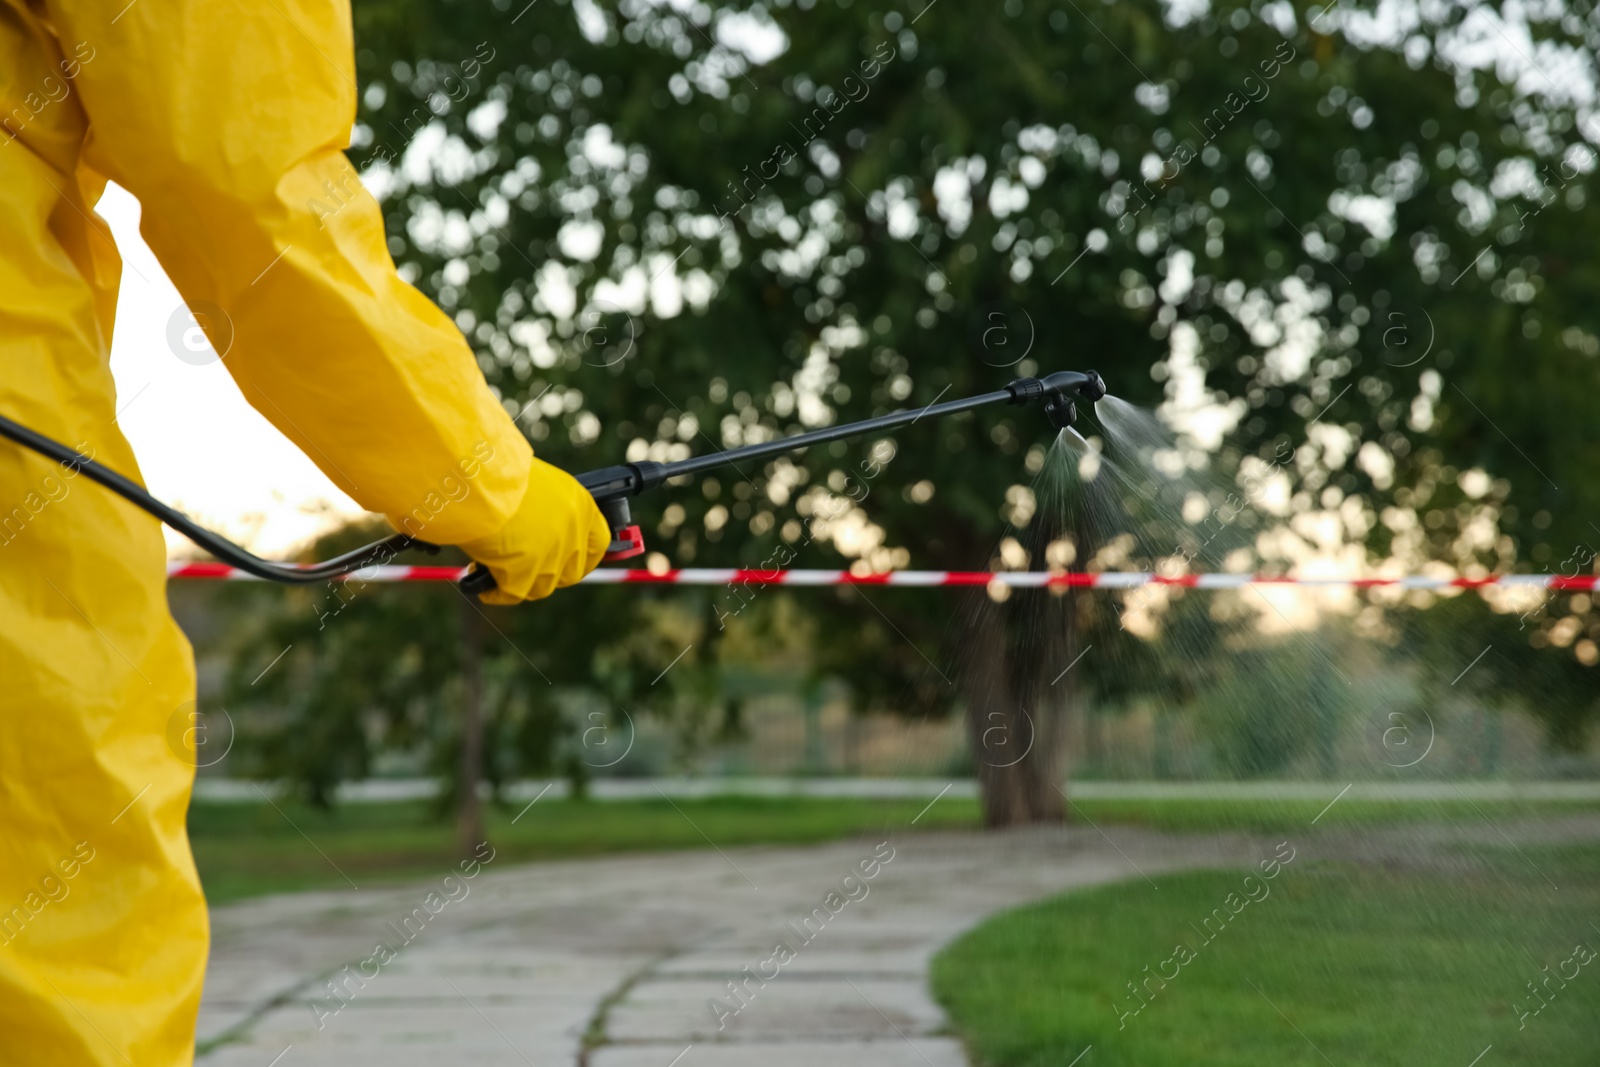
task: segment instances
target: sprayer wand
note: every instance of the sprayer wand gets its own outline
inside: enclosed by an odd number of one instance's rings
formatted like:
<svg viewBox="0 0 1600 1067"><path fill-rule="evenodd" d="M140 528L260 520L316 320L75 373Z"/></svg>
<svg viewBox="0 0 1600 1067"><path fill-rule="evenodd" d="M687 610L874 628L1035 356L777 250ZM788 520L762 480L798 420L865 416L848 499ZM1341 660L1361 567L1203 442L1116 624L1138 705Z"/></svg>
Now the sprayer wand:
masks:
<svg viewBox="0 0 1600 1067"><path fill-rule="evenodd" d="M673 463L641 462L611 466L577 475L577 480L592 494L613 532L604 559L619 561L645 552L642 533L631 517L629 498L674 478L693 475L748 460L762 459L823 443L847 439L913 424L925 417L942 417L997 403L1025 405L1040 402L1050 423L1060 430L1071 426L1076 418L1075 399L1098 400L1106 394L1106 386L1097 372L1060 371L1041 378L1021 378L1000 390L695 457ZM295 565L265 560L199 524L149 494L143 487L71 448L0 415L0 435L84 475L151 514L223 562L255 577L287 584L311 584L390 562L400 551L414 548L436 554L440 547L401 533L315 565ZM495 588L490 572L477 566L459 580L462 591L477 594Z"/></svg>

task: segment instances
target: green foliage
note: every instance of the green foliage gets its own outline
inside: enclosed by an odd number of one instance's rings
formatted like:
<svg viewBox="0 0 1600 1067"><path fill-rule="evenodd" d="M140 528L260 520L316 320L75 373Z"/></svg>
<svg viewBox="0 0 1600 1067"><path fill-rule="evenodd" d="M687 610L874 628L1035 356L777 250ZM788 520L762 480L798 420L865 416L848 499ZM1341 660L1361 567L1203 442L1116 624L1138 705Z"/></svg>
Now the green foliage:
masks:
<svg viewBox="0 0 1600 1067"><path fill-rule="evenodd" d="M497 796L506 782L562 774L579 792L594 773L624 771L617 754L630 748L637 721L653 717L674 726L676 770L688 767L712 737L736 731L737 700L774 687L801 686L809 660L783 674L782 651L806 646L789 598L769 595L718 631L702 589L590 588L566 592L559 604L515 609L482 607L445 584L387 585L357 581L287 589L241 586L220 590L214 617L184 613L203 626L202 638L222 632L229 664L218 698L240 731L230 757L233 774L295 782L312 804L327 807L339 782L366 777L387 760L387 769L435 775L447 783L440 805L453 804L459 785L461 673L464 612L481 619L485 779ZM378 529L355 525L307 547L308 558L326 558L376 538ZM740 691L737 679L760 664L759 679ZM439 563L439 558L418 556L400 562Z"/></svg>
<svg viewBox="0 0 1600 1067"><path fill-rule="evenodd" d="M1180 26L1156 3L936 5L915 16L852 2L694 4L360 0L355 9L361 97L353 156L382 194L392 251L407 276L457 318L493 384L545 458L575 471L639 457L670 458L996 387L1019 373L1096 365L1119 397L1149 405L1195 389L1232 403L1237 427L1213 456L1215 507L1244 458L1292 455L1292 512L1336 511L1370 550L1496 566L1544 564L1571 555L1600 503L1600 440L1588 431L1600 378L1593 168L1571 100L1533 72L1514 85L1441 59L1473 5L1434 9L1393 42L1352 41L1341 28L1374 6L1353 0L1331 10L1223 3ZM1006 410L915 426L880 441L841 444L658 492L637 502L647 541L673 563L761 566L786 545L793 566L986 566L1046 432L1035 412ZM737 712L718 698L716 644L730 616L772 611L776 593L648 594L632 589L565 594L560 606L493 616L507 643L492 665L498 779L560 758L555 693L576 686L617 707L642 698L701 734ZM368 591L323 632L306 618L265 628L256 656L293 644L271 696L290 728L260 751L269 774L295 766L315 796L369 764L372 743L431 743L448 764L449 729L427 713L449 702L448 594ZM805 593L814 637L796 678L845 677L858 707L893 705L939 715L962 702L943 676L970 636L924 598ZM1600 27L1586 1L1538 12L1533 35L1592 84ZM1215 664L1114 673L1133 650L1082 664L1084 692L1188 690ZM782 53L757 63L721 39L742 22L781 30ZM1076 596L1081 641L1119 641L1115 606ZM1525 669L1570 694L1593 676L1548 668L1553 652L1529 658ZM1170 538L1142 541L1130 566L1172 553ZM971 620L1024 614L1025 594L1003 609L961 608ZM646 683L687 645L665 697ZM1249 507L1236 520L1247 536L1266 520ZM805 523L836 508L849 521Z"/></svg>
<svg viewBox="0 0 1600 1067"><path fill-rule="evenodd" d="M1417 665L1425 686L1434 694L1449 694L1493 708L1518 707L1538 717L1556 750L1575 755L1583 751L1600 710L1600 692L1592 662L1586 664L1571 653L1570 645L1600 639L1600 613L1594 613L1589 595L1557 595L1525 612L1493 612L1475 596L1453 596L1425 611L1403 615L1402 648ZM1574 770L1583 769L1582 761L1574 759Z"/></svg>
<svg viewBox="0 0 1600 1067"><path fill-rule="evenodd" d="M237 709L240 734L236 748L245 773L299 783L312 802L326 807L338 782L369 775L379 752L414 753L440 771L447 767L455 742L453 710L460 694L460 652L454 603L460 596L447 587L399 588L352 582L285 589L232 588L223 594L232 600L230 638L236 651L222 692L222 706ZM372 539L376 529L349 528L311 547L314 554L335 554ZM514 685L505 688L506 704L513 703Z"/></svg>
<svg viewBox="0 0 1600 1067"><path fill-rule="evenodd" d="M363 93L357 162L395 157L426 122L434 155L417 148L383 182L393 251L421 287L457 315L496 384L547 458L574 469L688 448L696 451L992 387L1031 367L1097 364L1120 396L1151 404L1173 373L1173 332L1192 329L1206 386L1245 405L1217 467L1301 447L1295 509L1311 509L1331 491L1362 503L1372 551L1388 552L1394 531L1375 519L1384 505L1417 512L1421 552L1436 558L1557 559L1589 534L1600 445L1585 429L1600 376L1588 152L1569 99L1530 73L1516 88L1438 58L1468 8L1434 11L1403 41L1354 43L1333 30L1371 5L1347 4L1325 17L1306 7L1285 31L1260 7L1224 3L1182 26L1167 24L1157 4L940 6L915 19L859 4L698 5L688 12L631 1L584 6L371 1L356 5ZM884 565L898 548L922 567L980 566L1005 528L1000 505L1040 427L1031 413L999 413L907 430L887 445L836 446L639 501L647 538L675 561L759 565L821 500L860 488L883 543L844 551ZM1587 3L1541 15L1532 32L1592 78L1597 26ZM855 625L823 627L824 659L863 681L881 661ZM761 64L714 40L740 17L781 29L784 52ZM887 614L906 639L949 659L926 612L898 609ZM1487 505L1515 551L1462 545L1462 530ZM625 312L623 288L692 276L688 303L654 296ZM1478 465L1502 481L1480 502L1456 482L1457 473ZM1347 207L1356 196L1392 202L1393 228ZM1379 478L1350 458L1367 441L1396 465ZM838 544L807 540L794 565L829 565ZM1344 453L1309 433L1314 420L1352 435ZM892 451L886 471L867 479L864 457ZM1286 346L1287 324L1299 318L1310 334ZM1518 167L1539 179L1517 189ZM738 606L723 592L713 614Z"/></svg>
<svg viewBox="0 0 1600 1067"><path fill-rule="evenodd" d="M1098 363L1119 394L1140 402L1161 397L1149 378L1177 321L1199 330L1209 385L1250 405L1236 444L1247 452L1305 438L1306 423L1351 384L1327 418L1379 442L1399 460L1398 486L1429 480L1445 523L1429 535L1445 555L1457 491L1437 477L1440 454L1512 478L1515 536L1557 544L1584 534L1565 516L1545 535L1529 523L1543 504L1594 500L1595 442L1580 430L1600 365L1573 332L1597 333L1583 174L1535 214L1527 197L1485 191L1489 176L1520 161L1556 167L1578 136L1570 108L1428 60L1297 29L1286 36L1246 6L1224 5L1185 27L1164 26L1156 4L1119 4L1084 14L1047 4L931 11L911 30L900 15L833 3L761 8L788 39L785 53L758 66L711 42L704 24L751 10L738 2L694 9L693 17L642 3L600 4L582 18L560 1L503 13L496 5L375 3L357 5L365 99L359 161L401 148L421 106L454 160L413 158L385 191L396 256L479 344L493 381L516 406L550 388L524 422L550 458L580 468L620 459L632 443L680 441L700 449L731 437L728 419L772 434L994 386L1009 377L1026 310L1036 366ZM1027 415L908 430L893 480L935 479L930 502L876 492L872 518L928 565L970 566L1001 531L996 498L1039 429ZM784 503L717 489L642 502L652 527L671 501L689 512L666 543L685 562L716 543L719 558L759 559L775 545ZM595 289L655 255L703 273L714 289L705 304L631 314L632 349L592 331L611 311ZM1298 370L1262 357L1276 341L1237 307L1247 293L1278 304L1320 287L1331 301L1312 315L1314 353ZM1358 194L1395 200L1394 236L1380 236L1336 215L1329 203ZM1405 424L1422 372L1446 369L1453 386L1424 433ZM960 164L973 190L965 224L939 214L935 179ZM1420 344L1424 308L1436 339L1429 359L1400 368L1393 313ZM853 467L836 448L798 460L812 486ZM576 289L576 308L562 310L535 277L553 263ZM1540 24L1550 41L1584 46L1592 19ZM1175 161L1186 143L1196 152L1169 181L1140 179L1141 160ZM561 230L593 222L600 247L562 254ZM1194 284L1153 292L1180 252L1193 257ZM1343 464L1328 483L1378 496L1364 472ZM815 110L847 84L860 88L824 125ZM483 41L494 54L466 80L454 71ZM715 531L704 514L732 502L749 506ZM1454 8L1417 38L1443 36L1465 16ZM1216 109L1237 107L1247 78L1261 96L1222 122ZM1108 244L1061 275L1098 229ZM1556 498L1535 467L1579 498ZM1482 191L1491 216L1463 205ZM1455 282L1485 243L1492 251Z"/></svg>
<svg viewBox="0 0 1600 1067"><path fill-rule="evenodd" d="M1325 632L1336 627L1328 626L1318 641L1259 642L1221 657L1223 677L1201 697L1200 713L1226 766L1241 777L1281 776L1298 757L1312 752L1324 773L1331 773L1334 742L1341 724L1357 706L1351 684L1334 663Z"/></svg>

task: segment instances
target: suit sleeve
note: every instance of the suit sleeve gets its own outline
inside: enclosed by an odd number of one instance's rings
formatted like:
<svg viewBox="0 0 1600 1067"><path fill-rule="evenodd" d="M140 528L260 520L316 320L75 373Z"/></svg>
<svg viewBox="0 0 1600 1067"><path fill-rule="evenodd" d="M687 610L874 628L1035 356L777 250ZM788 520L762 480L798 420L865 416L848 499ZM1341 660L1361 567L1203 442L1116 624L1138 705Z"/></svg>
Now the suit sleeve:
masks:
<svg viewBox="0 0 1600 1067"><path fill-rule="evenodd" d="M573 514L585 541L593 504L570 477L535 477L532 449L493 395L456 323L395 273L378 205L357 180L345 153L355 115L356 88L349 9L346 4L287 0L115 0L106 4L61 2L52 13L63 48L78 64L73 82L91 122L83 164L129 189L142 202L142 233L204 326L247 399L362 506L385 514L397 528L432 542L462 544L498 538L519 515L535 480L554 511Z"/></svg>

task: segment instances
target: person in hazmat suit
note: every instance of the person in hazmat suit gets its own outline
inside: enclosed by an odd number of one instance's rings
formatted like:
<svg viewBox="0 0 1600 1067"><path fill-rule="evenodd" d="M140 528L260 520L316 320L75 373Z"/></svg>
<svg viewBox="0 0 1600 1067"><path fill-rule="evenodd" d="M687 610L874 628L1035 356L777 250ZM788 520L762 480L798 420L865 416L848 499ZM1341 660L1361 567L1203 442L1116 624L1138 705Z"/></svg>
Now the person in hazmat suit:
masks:
<svg viewBox="0 0 1600 1067"><path fill-rule="evenodd" d="M109 179L141 201L143 235L191 308L213 309L201 319L245 397L355 500L421 539L460 546L497 579L496 603L538 598L579 579L600 560L610 536L594 501L571 477L540 461L489 389L466 342L447 316L396 275L377 203L361 189L345 156L357 108L349 6L296 0L0 0L0 412L137 479L136 460L120 431L108 356L121 264L107 227L92 209ZM208 944L207 914L185 831L194 760L170 739L169 722L195 699L191 649L168 612L163 537L155 518L35 453L0 444L0 1065L165 1067L190 1063ZM337 211L328 211L328 188L343 191Z"/></svg>

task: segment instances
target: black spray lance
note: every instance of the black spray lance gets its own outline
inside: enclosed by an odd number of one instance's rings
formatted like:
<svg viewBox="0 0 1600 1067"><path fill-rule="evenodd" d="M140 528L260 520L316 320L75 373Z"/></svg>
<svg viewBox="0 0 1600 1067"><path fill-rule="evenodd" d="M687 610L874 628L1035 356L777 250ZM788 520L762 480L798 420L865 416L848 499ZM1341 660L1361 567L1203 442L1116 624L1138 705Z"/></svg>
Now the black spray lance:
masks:
<svg viewBox="0 0 1600 1067"><path fill-rule="evenodd" d="M619 561L645 552L642 533L631 517L630 498L674 478L694 475L747 460L761 459L823 443L853 438L994 404L1042 404L1047 420L1061 431L1074 425L1078 397L1093 402L1106 395L1106 386L1097 372L1060 371L1047 376L1016 379L1001 390L831 427L669 463L641 462L611 466L577 475L577 480L592 494L613 532L604 559ZM401 533L326 561L304 565L280 563L262 559L161 502L131 480L60 443L0 415L0 435L75 470L142 508L223 562L255 577L287 584L313 584L391 561L400 552L412 548L436 553L440 547ZM495 588L490 572L476 566L458 581L463 592L482 593Z"/></svg>

